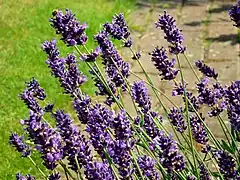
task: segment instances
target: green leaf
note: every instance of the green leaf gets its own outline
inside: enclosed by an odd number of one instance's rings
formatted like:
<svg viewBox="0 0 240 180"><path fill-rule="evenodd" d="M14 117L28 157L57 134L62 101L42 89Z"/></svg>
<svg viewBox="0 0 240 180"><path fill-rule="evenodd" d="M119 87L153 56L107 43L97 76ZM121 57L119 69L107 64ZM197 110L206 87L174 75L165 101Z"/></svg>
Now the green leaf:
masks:
<svg viewBox="0 0 240 180"><path fill-rule="evenodd" d="M211 172L212 176L217 177L221 177L221 175L217 172Z"/></svg>
<svg viewBox="0 0 240 180"><path fill-rule="evenodd" d="M223 140L221 140L223 149L227 151L232 154L234 154L234 152L233 148L230 147L225 140L221 139Z"/></svg>

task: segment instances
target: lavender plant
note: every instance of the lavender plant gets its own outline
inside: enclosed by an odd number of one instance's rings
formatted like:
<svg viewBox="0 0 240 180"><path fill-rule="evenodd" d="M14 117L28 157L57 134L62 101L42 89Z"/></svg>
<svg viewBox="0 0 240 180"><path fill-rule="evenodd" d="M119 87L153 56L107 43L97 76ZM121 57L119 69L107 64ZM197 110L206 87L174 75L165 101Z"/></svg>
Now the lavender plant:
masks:
<svg viewBox="0 0 240 180"><path fill-rule="evenodd" d="M166 107L159 95L164 93L152 82L142 64L140 52L134 52L131 34L123 14L114 15L112 22L105 23L100 31L94 37L98 46L93 50L89 50L86 46L88 38L86 32L87 25L79 22L70 10L64 11L54 11L50 23L66 46L75 48L76 52L62 58L57 47L57 40L45 41L42 46L42 50L46 53L47 57L46 63L50 70L52 75L59 80L60 86L64 89L64 93L72 98L73 113L77 114L78 120L72 119L70 114L65 113L63 109L56 109L53 104L46 103L47 94L34 77L26 85L26 89L19 95L29 110L29 117L20 121L25 133L23 137L13 132L10 137L9 143L20 153L23 158L28 158L39 171L43 178L51 180L68 179L110 180L115 179L211 179L240 179L239 137L240 125L240 81L233 82L230 86L222 84L218 81L218 73L212 68L198 60L195 64L197 68L202 74L203 78L198 77L196 82L197 94L190 92L185 81L180 58L186 58L186 48L184 44L184 38L174 19L166 11L157 19L156 26L162 30L169 45L168 47L154 48L149 57L160 74L161 79L174 83L172 96L179 96L183 102L181 108L174 104L168 96L164 96L174 107ZM130 82L129 75L139 77L130 71L130 65L120 55L111 38L122 41L124 47L129 48L135 61L143 71L146 80ZM81 91L81 87L87 80L86 76L79 70L78 65L79 60L87 64L96 86L96 96L102 96L107 98L103 101L95 102L86 94ZM216 117L225 135L225 139L216 138L206 123L205 118ZM230 17L234 21L234 25L239 28L239 2L229 12ZM47 170L41 168L31 157L36 151L40 152L43 164ZM122 93L129 98L135 109L134 116L128 110L128 104L123 104ZM164 113L155 111L151 98L156 98L159 102ZM29 174L25 176L17 172L16 179L23 180L29 180L36 179ZM228 113L229 128L220 115L225 111ZM201 109L204 105L210 108L208 114L204 114ZM54 119L57 125L51 125L46 117ZM150 97L149 88L153 90L155 97ZM168 52L176 57L169 61ZM166 128L165 124L167 120L171 128ZM75 125L76 120L84 126ZM103 69L98 66L99 62L103 64ZM78 46L82 46L83 52ZM180 77L181 81L176 80Z"/></svg>

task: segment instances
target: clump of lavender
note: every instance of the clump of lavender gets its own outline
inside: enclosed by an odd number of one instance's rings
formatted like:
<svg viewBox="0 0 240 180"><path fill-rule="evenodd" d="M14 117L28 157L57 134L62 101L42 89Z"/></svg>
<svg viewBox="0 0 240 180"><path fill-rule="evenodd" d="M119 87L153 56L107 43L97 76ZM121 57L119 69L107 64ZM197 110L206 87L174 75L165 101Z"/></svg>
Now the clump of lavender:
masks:
<svg viewBox="0 0 240 180"><path fill-rule="evenodd" d="M16 176L16 180L35 180L35 177L34 177L29 174L28 174L25 176L19 173L17 173Z"/></svg>
<svg viewBox="0 0 240 180"><path fill-rule="evenodd" d="M87 78L79 71L77 63L76 58L74 55L70 54L65 58L63 58L59 57L59 51L56 46L56 40L51 40L53 41L45 41L42 46L43 51L45 51L48 56L48 60L46 62L51 70L52 74L57 78L58 78L62 88L64 88L65 92L74 96L78 93L78 89L83 83L87 81Z"/></svg>
<svg viewBox="0 0 240 180"><path fill-rule="evenodd" d="M170 114L169 112L168 116L171 121L171 122L178 132L183 133L187 128L187 126L183 118L182 112L182 108L179 109L174 107L171 109L170 110Z"/></svg>
<svg viewBox="0 0 240 180"><path fill-rule="evenodd" d="M199 71L203 74L208 77L211 77L215 79L216 81L218 77L218 73L216 73L214 69L208 66L201 61L199 60L195 62L195 64Z"/></svg>
<svg viewBox="0 0 240 180"><path fill-rule="evenodd" d="M233 157L232 157L226 152L222 150L219 150L215 152L215 157L216 157L218 161L218 165L220 169L221 174L223 174L225 180L226 179L235 179L235 178L237 175L238 171L236 169L236 163Z"/></svg>
<svg viewBox="0 0 240 180"><path fill-rule="evenodd" d="M118 14L116 14L113 18L111 23L105 23L104 26L104 30L108 33L114 38L119 40L123 40L125 48L126 47L131 47L132 45L132 40L130 36L130 32L126 22L122 13Z"/></svg>
<svg viewBox="0 0 240 180"><path fill-rule="evenodd" d="M228 102L228 108L227 106L228 115L232 128L239 132L240 132L240 98L240 81L234 81L236 82L232 82L232 83L228 88L226 91L226 98Z"/></svg>
<svg viewBox="0 0 240 180"><path fill-rule="evenodd" d="M232 7L229 11L230 12L228 12L231 19L235 24L233 25L235 26L239 28L240 28L240 1L238 0L237 4L233 6Z"/></svg>
<svg viewBox="0 0 240 180"><path fill-rule="evenodd" d="M207 171L206 167L202 164L199 165L200 173L200 180L211 180L211 178L208 171Z"/></svg>
<svg viewBox="0 0 240 180"><path fill-rule="evenodd" d="M209 146L208 143L209 138L208 140L208 135L206 130L204 126L202 121L206 120L203 118L201 114L200 113L201 119L194 115L191 115L190 118L190 122L192 134L193 137L196 142L201 144L205 146L204 147L202 150L203 152L208 150Z"/></svg>
<svg viewBox="0 0 240 180"><path fill-rule="evenodd" d="M176 54L183 53L187 49L182 44L184 40L184 38L181 32L181 30L176 27L176 23L175 19L168 14L167 13L165 10L163 15L159 15L159 19L158 20L155 24L157 28L159 28L163 31L165 35L164 37L170 44L169 49L170 47L170 53Z"/></svg>
<svg viewBox="0 0 240 180"><path fill-rule="evenodd" d="M30 146L29 146L24 143L24 139L23 135L22 137L15 133L12 133L9 139L9 143L14 147L15 147L17 151L21 153L23 157L25 157L29 156L31 152L30 150Z"/></svg>
<svg viewBox="0 0 240 180"><path fill-rule="evenodd" d="M156 170L154 166L155 166L155 160L150 157L149 157L145 155L143 156L139 156L137 161L139 166L142 171L143 175L150 179L158 180L160 179L159 175ZM137 170L136 173L138 173Z"/></svg>
<svg viewBox="0 0 240 180"><path fill-rule="evenodd" d="M81 24L79 23L75 17L75 15L68 9L66 9L65 14L61 11L60 10L56 10L53 14L53 17L50 19L51 25L56 31L57 34L61 34L62 38L60 39L69 46L80 45L84 45L88 39L85 33L87 26L85 23Z"/></svg>
<svg viewBox="0 0 240 180"><path fill-rule="evenodd" d="M178 148L177 143L171 136L166 136L163 131L160 131L159 136L155 137L153 140L154 142L153 147L155 147L155 150L158 151L158 155L160 162L165 169L166 169L169 174L173 174L173 171L177 171L177 172L182 170L185 169L186 165L186 163L184 159L184 156L180 153Z"/></svg>
<svg viewBox="0 0 240 180"><path fill-rule="evenodd" d="M175 63L176 65L176 60L174 59L171 60L173 61L169 61L166 50L162 47L163 48L156 47L150 55L152 56L151 58L154 63L155 67L160 71L160 76L162 76L162 79L167 80L174 80L178 73L178 70L174 68Z"/></svg>
<svg viewBox="0 0 240 180"><path fill-rule="evenodd" d="M110 81L114 83L116 87L122 87L122 88L124 91L126 87L124 80L124 78L128 78L130 73L129 71L130 67L129 63L125 62L119 54L113 44L109 39L106 32L103 31L95 35L95 39L99 45L101 49L102 55L101 55L103 59L103 64L108 77Z"/></svg>
<svg viewBox="0 0 240 180"><path fill-rule="evenodd" d="M148 92L148 90L144 82L145 81L138 81L134 82L134 83L132 87L132 97L138 105L138 107L140 107L143 112L148 112L151 108L152 103L151 102Z"/></svg>
<svg viewBox="0 0 240 180"><path fill-rule="evenodd" d="M94 62L99 55L101 51L101 50L98 46L96 49L89 54L82 54L80 58L81 58L81 60L88 62Z"/></svg>

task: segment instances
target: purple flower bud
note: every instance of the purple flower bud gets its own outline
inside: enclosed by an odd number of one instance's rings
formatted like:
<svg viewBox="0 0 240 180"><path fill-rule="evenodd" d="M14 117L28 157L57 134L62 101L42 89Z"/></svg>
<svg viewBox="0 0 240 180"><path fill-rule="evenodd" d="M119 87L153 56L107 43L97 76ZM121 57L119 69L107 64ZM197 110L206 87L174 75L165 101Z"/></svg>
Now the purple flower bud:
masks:
<svg viewBox="0 0 240 180"><path fill-rule="evenodd" d="M79 97L74 99L73 105L75 110L76 110L78 117L81 123L86 124L87 124L88 120L88 116L91 103L91 98L89 96L85 95L86 96L82 95Z"/></svg>
<svg viewBox="0 0 240 180"><path fill-rule="evenodd" d="M179 82L179 86L176 82L175 84L175 88L174 86L172 93L172 96L175 96L184 95L184 88L186 90L187 83L185 81L184 83L184 87L181 82L180 84Z"/></svg>
<svg viewBox="0 0 240 180"><path fill-rule="evenodd" d="M200 180L211 180L211 178L206 168L203 164L201 164L199 165L200 173Z"/></svg>
<svg viewBox="0 0 240 180"><path fill-rule="evenodd" d="M14 147L15 147L17 151L21 153L23 157L28 157L26 156L30 155L31 151L30 153L30 146L29 146L24 143L24 139L23 135L21 138L18 134L15 133L12 133L9 139L9 143Z"/></svg>
<svg viewBox="0 0 240 180"><path fill-rule="evenodd" d="M85 173L86 179L91 180L113 180L114 178L114 176L111 170L111 169L107 163L97 162L90 162L86 167Z"/></svg>
<svg viewBox="0 0 240 180"><path fill-rule="evenodd" d="M16 176L16 180L35 180L35 177L34 177L29 174L25 175L27 176L22 175L19 173L17 173Z"/></svg>
<svg viewBox="0 0 240 180"><path fill-rule="evenodd" d="M152 61L153 61L155 66L160 72L160 76L162 76L162 79L167 80L174 80L178 73L178 70L174 68L176 61L175 59L172 59L172 61L169 61L166 50L162 47L160 50L159 47L156 47L150 55L152 56Z"/></svg>
<svg viewBox="0 0 240 180"><path fill-rule="evenodd" d="M85 23L81 24L79 23L75 17L75 14L71 14L73 13L68 9L67 8L65 14L63 14L63 12L59 10L55 13L51 19L50 18L51 26L56 30L56 34L61 34L62 38L60 39L69 46L79 45L83 45L86 43L87 39L87 37L85 33L87 26Z"/></svg>
<svg viewBox="0 0 240 180"><path fill-rule="evenodd" d="M136 54L132 56L132 59L135 60L139 60L141 57L141 52L139 51L140 52L136 52Z"/></svg>
<svg viewBox="0 0 240 180"><path fill-rule="evenodd" d="M182 112L182 108L178 109L174 107L175 108L170 109L170 114L169 112L168 116L171 121L171 122L178 132L183 133L187 128L187 126L183 118Z"/></svg>
<svg viewBox="0 0 240 180"><path fill-rule="evenodd" d="M199 71L203 73L204 75L208 77L212 77L217 80L218 76L218 72L217 74L214 69L208 66L201 61L199 60L195 62L195 64Z"/></svg>
<svg viewBox="0 0 240 180"><path fill-rule="evenodd" d="M137 161L140 168L144 176L145 176L150 179L158 180L160 179L159 175L156 170L154 166L155 166L155 160L150 157L149 157L145 155L144 156L140 156ZM138 173L137 170L136 173Z"/></svg>
<svg viewBox="0 0 240 180"><path fill-rule="evenodd" d="M240 1L238 0L238 3L236 5L232 6L232 8L228 11L230 12L228 12L231 19L235 24L233 25L235 26L239 28L240 28Z"/></svg>
<svg viewBox="0 0 240 180"><path fill-rule="evenodd" d="M169 49L170 47L170 53L176 54L183 53L186 49L182 44L184 40L184 38L181 32L181 30L176 27L176 24L174 18L169 15L165 10L163 15L159 15L159 18L157 22L155 23L156 27L162 29L165 34L164 38L170 43Z"/></svg>

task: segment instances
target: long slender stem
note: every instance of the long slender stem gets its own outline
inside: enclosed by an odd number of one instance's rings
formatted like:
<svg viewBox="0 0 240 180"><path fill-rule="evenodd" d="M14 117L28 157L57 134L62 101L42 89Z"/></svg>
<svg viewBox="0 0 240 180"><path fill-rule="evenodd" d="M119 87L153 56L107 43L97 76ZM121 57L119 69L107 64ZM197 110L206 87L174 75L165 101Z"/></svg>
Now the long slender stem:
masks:
<svg viewBox="0 0 240 180"><path fill-rule="evenodd" d="M66 173L74 180L76 180L76 177L75 179L69 170L66 166L61 160L60 163L60 164L63 168Z"/></svg>
<svg viewBox="0 0 240 180"><path fill-rule="evenodd" d="M137 169L138 172L142 180L144 180L144 177L140 168L136 159L136 157L133 151L131 150L130 149L130 153L133 158L134 164L136 165Z"/></svg>
<svg viewBox="0 0 240 180"><path fill-rule="evenodd" d="M189 60L185 53L183 53L183 54L185 58L193 73L199 82L200 82L200 79L197 74Z"/></svg>
<svg viewBox="0 0 240 180"><path fill-rule="evenodd" d="M194 165L196 172L198 178L199 176L197 171L196 158L194 152L194 148L192 136L190 121L188 107L188 102L186 96L186 89L184 88L184 95L185 101L186 115L188 130L189 137L190 141L192 154L194 163ZM181 78L181 82L184 87L184 79L183 73L181 67L181 65L178 55L176 56L177 58L177 60L180 72Z"/></svg>
<svg viewBox="0 0 240 180"><path fill-rule="evenodd" d="M47 178L47 177L44 173L37 165L33 159L32 160L31 156L28 156L28 157L32 163L37 169L44 177L46 180Z"/></svg>

